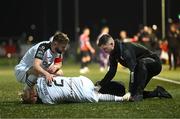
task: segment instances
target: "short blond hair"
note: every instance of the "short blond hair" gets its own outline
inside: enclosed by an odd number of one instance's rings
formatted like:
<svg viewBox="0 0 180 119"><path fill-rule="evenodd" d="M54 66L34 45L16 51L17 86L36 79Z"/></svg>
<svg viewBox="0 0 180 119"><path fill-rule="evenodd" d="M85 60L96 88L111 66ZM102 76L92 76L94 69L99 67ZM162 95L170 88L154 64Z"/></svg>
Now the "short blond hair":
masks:
<svg viewBox="0 0 180 119"><path fill-rule="evenodd" d="M57 32L57 34L56 32L53 38L53 42L56 42L65 44L69 43L69 39L67 35L67 34L61 32Z"/></svg>

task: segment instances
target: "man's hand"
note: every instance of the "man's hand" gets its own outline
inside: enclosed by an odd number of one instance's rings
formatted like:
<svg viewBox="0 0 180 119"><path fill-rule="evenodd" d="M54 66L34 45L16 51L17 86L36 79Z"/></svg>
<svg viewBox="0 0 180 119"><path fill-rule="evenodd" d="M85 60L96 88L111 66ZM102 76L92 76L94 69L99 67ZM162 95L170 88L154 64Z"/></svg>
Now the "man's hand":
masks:
<svg viewBox="0 0 180 119"><path fill-rule="evenodd" d="M94 89L96 92L100 92L99 91L101 88L101 86L99 85L97 86L95 86Z"/></svg>
<svg viewBox="0 0 180 119"><path fill-rule="evenodd" d="M93 54L95 54L95 50L93 49L94 48L90 49L90 52Z"/></svg>
<svg viewBox="0 0 180 119"><path fill-rule="evenodd" d="M46 77L47 84L51 85L53 80L53 78L55 75L48 73L44 76Z"/></svg>
<svg viewBox="0 0 180 119"><path fill-rule="evenodd" d="M60 68L56 65L52 65L48 67L47 71L52 74L56 73L59 69Z"/></svg>
<svg viewBox="0 0 180 119"><path fill-rule="evenodd" d="M126 93L122 98L123 98L123 101L129 101L130 97L131 97L131 93L130 92Z"/></svg>
<svg viewBox="0 0 180 119"><path fill-rule="evenodd" d="M100 81L98 81L95 83L95 87L94 90L98 92L99 92L99 91L101 88L100 84L99 86Z"/></svg>

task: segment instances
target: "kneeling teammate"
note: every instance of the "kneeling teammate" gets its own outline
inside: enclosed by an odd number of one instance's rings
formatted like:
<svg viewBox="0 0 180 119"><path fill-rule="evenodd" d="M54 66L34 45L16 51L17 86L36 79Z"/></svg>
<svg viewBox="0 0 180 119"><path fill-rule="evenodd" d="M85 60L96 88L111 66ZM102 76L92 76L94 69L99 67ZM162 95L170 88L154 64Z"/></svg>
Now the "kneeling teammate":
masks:
<svg viewBox="0 0 180 119"><path fill-rule="evenodd" d="M95 87L92 81L86 77L82 76L76 77L68 77L56 76L58 77L54 77L54 79L52 85L48 85L46 82L46 79L43 77L39 77L37 81L37 84L31 88L25 88L22 95L21 96L23 103L29 103L33 104L39 102L45 103L48 104L56 104L62 102L90 102L109 101L115 101L120 102L126 100L126 99L121 96L117 96L108 94L102 94L98 92L95 91ZM120 95L124 95L125 91L125 89L123 85L121 88L122 90Z"/></svg>
<svg viewBox="0 0 180 119"><path fill-rule="evenodd" d="M59 32L53 36L53 40L51 41L43 41L37 44L32 47L27 51L18 65L16 65L15 70L15 74L16 78L18 81L23 83L30 87L36 83L37 77L41 75L42 76L46 77L47 82L51 83L54 75L63 75L63 73L61 69L62 65L62 59L63 53L67 50L68 42L69 44L69 39L65 33Z"/></svg>

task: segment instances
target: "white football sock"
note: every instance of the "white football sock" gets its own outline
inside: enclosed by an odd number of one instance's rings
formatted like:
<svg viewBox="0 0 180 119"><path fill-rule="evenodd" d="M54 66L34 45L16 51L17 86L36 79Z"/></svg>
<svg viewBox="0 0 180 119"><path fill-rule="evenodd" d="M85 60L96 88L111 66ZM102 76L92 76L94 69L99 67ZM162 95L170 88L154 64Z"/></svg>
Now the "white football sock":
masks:
<svg viewBox="0 0 180 119"><path fill-rule="evenodd" d="M115 100L116 102L120 102L123 101L123 97L119 96L115 96Z"/></svg>
<svg viewBox="0 0 180 119"><path fill-rule="evenodd" d="M99 92L98 97L99 95L99 101L112 101L116 102L123 101L122 97L117 96L113 95L105 94L100 94Z"/></svg>

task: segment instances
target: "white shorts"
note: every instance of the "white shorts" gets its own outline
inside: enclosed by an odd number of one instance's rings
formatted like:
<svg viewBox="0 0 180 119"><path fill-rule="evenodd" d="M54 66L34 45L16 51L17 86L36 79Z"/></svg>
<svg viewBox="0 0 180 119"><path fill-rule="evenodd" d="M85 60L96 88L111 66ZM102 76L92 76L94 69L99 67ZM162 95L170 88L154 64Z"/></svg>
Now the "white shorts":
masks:
<svg viewBox="0 0 180 119"><path fill-rule="evenodd" d="M83 93L82 93L88 102L98 102L98 97L94 90L94 86L95 87L92 81L86 77L82 76L80 76L81 79L83 84L82 85L82 89Z"/></svg>
<svg viewBox="0 0 180 119"><path fill-rule="evenodd" d="M27 74L28 69L29 71L29 67L24 66L20 65L17 65L15 68L15 74L16 78L19 82L24 83L26 82Z"/></svg>

